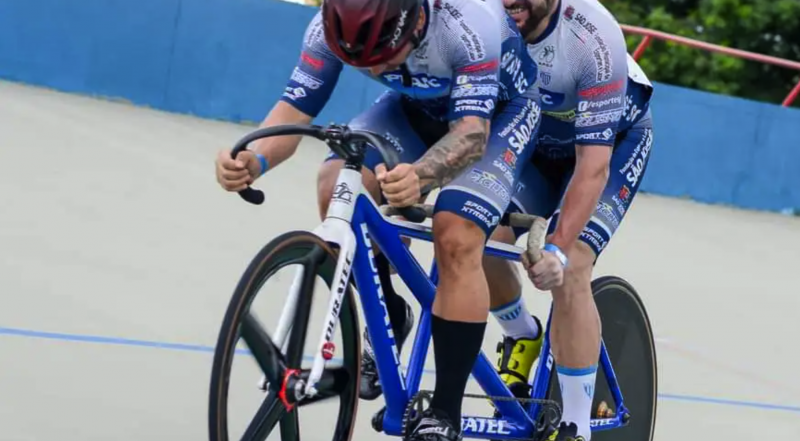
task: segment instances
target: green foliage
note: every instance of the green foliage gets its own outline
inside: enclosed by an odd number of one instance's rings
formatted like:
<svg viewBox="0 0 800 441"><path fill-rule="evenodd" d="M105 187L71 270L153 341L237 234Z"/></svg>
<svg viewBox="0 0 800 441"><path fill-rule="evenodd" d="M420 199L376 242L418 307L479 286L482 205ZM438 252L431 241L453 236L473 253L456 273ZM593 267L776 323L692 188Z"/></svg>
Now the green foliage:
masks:
<svg viewBox="0 0 800 441"><path fill-rule="evenodd" d="M796 0L604 0L604 5L623 23L644 27L724 46L792 60L800 60L800 1ZM697 89L775 103L780 103L800 79L800 72L790 69L708 52L673 43L654 40L640 61L641 66L652 80ZM629 51L633 52L641 40L640 36L628 35L627 39ZM800 99L793 106L800 107Z"/></svg>

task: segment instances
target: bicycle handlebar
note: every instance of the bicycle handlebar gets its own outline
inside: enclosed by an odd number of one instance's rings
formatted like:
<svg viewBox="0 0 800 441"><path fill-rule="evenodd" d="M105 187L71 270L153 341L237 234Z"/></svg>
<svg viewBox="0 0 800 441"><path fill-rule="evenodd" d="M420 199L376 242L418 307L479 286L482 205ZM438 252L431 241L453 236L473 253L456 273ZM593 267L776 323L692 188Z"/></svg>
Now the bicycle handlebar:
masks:
<svg viewBox="0 0 800 441"><path fill-rule="evenodd" d="M233 159L253 141L274 136L298 135L310 136L327 143L332 150L344 158L350 156L362 154L359 143L367 143L377 150L383 159L387 170L391 170L398 165L400 161L399 156L393 146L386 139L379 135L365 130L353 130L346 126L332 125L325 127L317 125L280 125L256 130L245 136L236 143L231 153ZM265 198L263 191L248 186L238 194L247 202L257 205L263 204ZM398 208L399 213L409 221L417 223L423 222L426 217L424 212L416 206Z"/></svg>

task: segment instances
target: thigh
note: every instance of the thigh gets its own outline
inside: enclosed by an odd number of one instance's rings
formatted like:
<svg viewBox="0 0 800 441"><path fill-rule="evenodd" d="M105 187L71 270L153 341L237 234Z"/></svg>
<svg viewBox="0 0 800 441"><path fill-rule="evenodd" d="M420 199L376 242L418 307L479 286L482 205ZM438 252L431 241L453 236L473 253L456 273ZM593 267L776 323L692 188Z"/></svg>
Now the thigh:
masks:
<svg viewBox="0 0 800 441"><path fill-rule="evenodd" d="M409 120L407 113L404 108L401 95L393 91L388 91L381 95L371 107L350 121L348 125L351 129L368 130L383 136L393 144L400 157L400 161L406 163L414 162L424 154L428 147L423 139ZM375 148L370 148L366 151L363 167L373 172L378 164L384 161ZM324 160L341 159L338 155L331 151Z"/></svg>
<svg viewBox="0 0 800 441"><path fill-rule="evenodd" d="M574 159L554 159L535 153L533 157L522 169L519 181L507 212L530 214L549 219L558 207L562 193L562 184L568 177L572 170ZM513 228L516 239L528 232L527 228Z"/></svg>
<svg viewBox="0 0 800 441"><path fill-rule="evenodd" d="M475 223L490 237L492 232L497 226L502 215L510 206L512 197L517 189L524 166L529 160L534 149L540 122L541 113L538 94L534 89L498 108L491 122L490 132L485 153L481 159L442 189L436 201L434 212L447 211L454 213Z"/></svg>
<svg viewBox="0 0 800 441"><path fill-rule="evenodd" d="M607 246L628 211L637 192L647 167L653 140L651 118L647 115L634 126L623 134L616 144L611 157L609 178L592 216L579 238L591 248L597 258ZM560 210L557 210L552 219L548 233L552 233L555 227L558 215Z"/></svg>

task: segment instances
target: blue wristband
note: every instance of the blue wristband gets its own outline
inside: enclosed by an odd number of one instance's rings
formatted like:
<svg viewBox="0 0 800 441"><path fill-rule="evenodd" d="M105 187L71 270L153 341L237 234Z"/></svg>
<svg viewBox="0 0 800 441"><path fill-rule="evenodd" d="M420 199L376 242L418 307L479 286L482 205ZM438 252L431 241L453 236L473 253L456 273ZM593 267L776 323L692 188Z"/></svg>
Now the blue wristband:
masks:
<svg viewBox="0 0 800 441"><path fill-rule="evenodd" d="M557 258L561 261L563 267L566 267L568 263L568 260L566 256L559 247L551 243L547 243L543 248L544 250L555 254Z"/></svg>
<svg viewBox="0 0 800 441"><path fill-rule="evenodd" d="M259 160L261 167L261 174L259 175L263 175L269 169L269 165L264 155L260 154L256 154L256 156Z"/></svg>

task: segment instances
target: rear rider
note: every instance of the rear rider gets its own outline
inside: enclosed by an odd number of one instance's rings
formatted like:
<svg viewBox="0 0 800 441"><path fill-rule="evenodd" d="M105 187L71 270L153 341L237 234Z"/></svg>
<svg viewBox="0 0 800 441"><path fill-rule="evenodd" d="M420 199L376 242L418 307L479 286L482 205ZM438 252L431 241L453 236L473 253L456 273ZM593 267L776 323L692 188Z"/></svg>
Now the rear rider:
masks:
<svg viewBox="0 0 800 441"><path fill-rule="evenodd" d="M283 95L266 118L262 126L310 123L326 105L345 63L389 88L372 106L349 123L351 127L375 132L394 142L402 161L396 168L387 173L376 150L368 148L362 171L364 185L376 200L383 199L393 206L408 206L424 199L421 187L441 187L433 217L434 247L440 275L432 311L431 328L437 373L433 401L417 424L409 428L411 440L452 441L460 438L462 398L469 375L481 346L489 310L489 292L480 262L486 240L492 234L516 190L521 169L499 165L502 158L517 157L520 165L527 163L535 145L540 116L538 91L533 86L538 72L517 29L499 1L467 0L325 0L319 13L312 20L305 33L301 54ZM266 138L232 161L228 150L217 157L217 179L227 191L239 191L292 155L297 148L300 136ZM376 262L394 332L400 342L406 339L414 322L406 303L391 289L389 261L381 255ZM343 160L332 154L323 162L318 175L319 214L324 215ZM365 353L363 395L374 397L381 392L370 349ZM513 131L532 134L510 146L505 136ZM372 348L392 358L391 348Z"/></svg>
<svg viewBox="0 0 800 441"><path fill-rule="evenodd" d="M503 0L506 8L527 41L529 53L539 67L538 88L542 98L543 115L537 148L521 179L523 189L514 195L510 210L551 218L547 241L549 247L559 251L564 267L563 283L545 284L533 274L529 275L538 289L552 292L554 309L551 324L552 347L563 400L563 414L559 431L550 439L561 441L589 441L591 436L590 419L600 348L601 323L591 292L593 266L624 218L639 188L648 164L653 138L650 104L652 86L634 60L628 56L622 31L613 16L597 0ZM521 299L521 286L510 263L488 257L483 260L492 296L492 311L504 330L505 339L498 347L498 371L516 396L529 396L530 369L540 352L543 334L539 319L531 316ZM511 243L523 232L502 228L495 231L493 239Z"/></svg>

